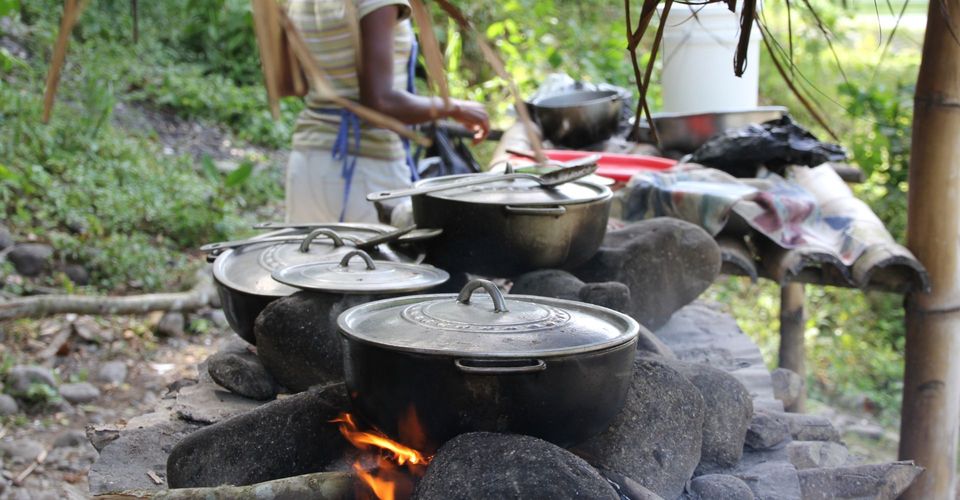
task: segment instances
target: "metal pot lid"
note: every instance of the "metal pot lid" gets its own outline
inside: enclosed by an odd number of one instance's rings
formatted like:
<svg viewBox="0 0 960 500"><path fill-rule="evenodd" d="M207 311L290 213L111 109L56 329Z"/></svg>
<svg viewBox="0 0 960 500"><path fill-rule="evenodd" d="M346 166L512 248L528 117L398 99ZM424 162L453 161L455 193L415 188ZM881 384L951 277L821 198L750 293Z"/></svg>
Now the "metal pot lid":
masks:
<svg viewBox="0 0 960 500"><path fill-rule="evenodd" d="M609 188L581 180L569 182L550 188L545 188L530 179L510 179L501 181L466 187L435 192L423 195L430 197L448 200L476 203L522 206L527 205L563 205L592 202L612 197L612 193ZM477 175L497 175L495 174L463 174L425 179L417 182L415 186L433 185L452 182Z"/></svg>
<svg viewBox="0 0 960 500"><path fill-rule="evenodd" d="M397 293L419 291L444 283L449 279L449 274L445 271L431 266L381 261L375 261L363 250L353 250L345 254L340 260L305 263L274 271L271 276L277 281L301 289L337 293Z"/></svg>
<svg viewBox="0 0 960 500"><path fill-rule="evenodd" d="M472 280L457 294L442 294L399 297L372 302L353 307L339 316L338 323L341 333L348 338L388 349L425 354L504 358L557 356L597 351L624 344L638 337L639 325L635 320L621 313L595 305L566 300L524 295L502 295L496 285L486 280ZM487 294L471 296L477 288L483 288Z"/></svg>
<svg viewBox="0 0 960 500"><path fill-rule="evenodd" d="M302 240L286 242L257 242L255 238L247 245L226 250L217 257L213 265L214 278L228 288L255 295L275 297L284 297L299 290L276 281L270 276L273 271L308 262L328 261L340 258L355 248L344 243L344 238L364 240L383 233L377 228L364 228L352 227L337 231L325 228L316 229L310 232Z"/></svg>

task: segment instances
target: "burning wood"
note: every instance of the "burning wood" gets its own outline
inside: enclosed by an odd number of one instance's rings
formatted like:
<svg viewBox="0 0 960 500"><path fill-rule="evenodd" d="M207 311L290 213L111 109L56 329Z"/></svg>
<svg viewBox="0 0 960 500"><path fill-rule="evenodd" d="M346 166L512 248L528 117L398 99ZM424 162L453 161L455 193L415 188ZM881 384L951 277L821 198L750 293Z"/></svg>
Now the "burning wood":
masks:
<svg viewBox="0 0 960 500"><path fill-rule="evenodd" d="M362 485L358 485L357 497L362 499L371 498L382 500L393 500L397 498L408 498L412 494L416 479L422 477L430 461L433 457L422 452L393 440L377 430L361 431L353 415L348 413L344 413L331 422L340 424L339 430L346 440L358 449L368 450L374 454L363 457L354 462L353 469ZM425 446L423 433L415 414L412 410L400 419L401 438L415 445Z"/></svg>

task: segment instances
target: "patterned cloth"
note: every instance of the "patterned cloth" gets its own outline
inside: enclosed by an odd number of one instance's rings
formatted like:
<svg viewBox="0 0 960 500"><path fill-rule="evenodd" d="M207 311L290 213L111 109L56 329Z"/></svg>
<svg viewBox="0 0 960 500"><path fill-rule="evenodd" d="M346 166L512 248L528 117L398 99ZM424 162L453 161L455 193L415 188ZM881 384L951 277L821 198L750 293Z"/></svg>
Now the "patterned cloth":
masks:
<svg viewBox="0 0 960 500"><path fill-rule="evenodd" d="M754 179L739 179L721 171L694 164L685 164L669 171L649 171L637 173L617 195L621 201L624 220L638 220L661 216L679 218L699 225L715 236L723 230L735 232L753 230L785 249L804 248L820 248L835 255L846 265L852 265L873 242L852 217L838 214L823 215L816 196L793 181L764 170Z"/></svg>

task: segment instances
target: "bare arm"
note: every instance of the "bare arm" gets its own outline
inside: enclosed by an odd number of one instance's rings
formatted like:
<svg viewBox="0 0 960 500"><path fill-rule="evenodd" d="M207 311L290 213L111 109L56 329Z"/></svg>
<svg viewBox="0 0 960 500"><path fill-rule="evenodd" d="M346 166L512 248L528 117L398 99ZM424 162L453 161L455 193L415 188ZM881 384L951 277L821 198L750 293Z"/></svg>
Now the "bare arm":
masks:
<svg viewBox="0 0 960 500"><path fill-rule="evenodd" d="M452 118L476 132L475 141L484 139L490 130L489 119L483 106L472 101L452 100L450 109L445 109L441 98L421 96L393 88L394 76L394 40L393 31L399 15L399 6L390 5L375 10L360 19L361 39L361 64L358 69L360 100L362 104L408 124L417 124L441 118Z"/></svg>

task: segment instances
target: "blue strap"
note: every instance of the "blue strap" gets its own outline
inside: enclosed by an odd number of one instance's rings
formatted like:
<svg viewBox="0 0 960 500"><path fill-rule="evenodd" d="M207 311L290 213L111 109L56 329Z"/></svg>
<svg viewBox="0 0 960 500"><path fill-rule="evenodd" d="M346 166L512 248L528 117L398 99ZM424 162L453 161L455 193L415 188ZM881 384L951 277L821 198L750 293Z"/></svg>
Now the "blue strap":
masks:
<svg viewBox="0 0 960 500"><path fill-rule="evenodd" d="M415 75L416 61L419 49L418 43L415 36L412 38L411 52L408 61L408 77L406 90L412 94L416 94L414 85ZM409 139L402 137L402 142L405 152L407 165L410 171L412 182L420 179L414 158L411 154L411 148Z"/></svg>

